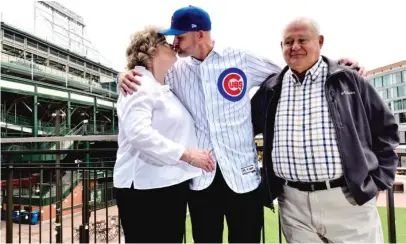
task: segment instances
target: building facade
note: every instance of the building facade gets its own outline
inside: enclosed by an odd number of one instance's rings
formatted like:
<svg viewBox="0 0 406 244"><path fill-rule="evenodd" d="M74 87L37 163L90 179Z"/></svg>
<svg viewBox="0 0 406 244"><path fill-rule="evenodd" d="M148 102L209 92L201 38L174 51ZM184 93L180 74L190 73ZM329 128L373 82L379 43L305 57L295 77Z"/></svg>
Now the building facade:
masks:
<svg viewBox="0 0 406 244"><path fill-rule="evenodd" d="M117 91L115 80L118 72L98 62L94 61L18 28L1 21L0 39L0 138L9 138L97 135L116 135L118 131L118 120L116 111ZM28 207L34 210L42 209L41 220L55 217L57 211L51 206L57 202L57 191L61 193L64 205L69 203L71 208L63 210L63 215L72 213L81 210L75 208L82 200L82 183L83 177L81 172L70 170L61 170L59 175L63 183L58 186L61 190L56 187L56 171L36 169L15 174L13 181L14 208L21 209ZM117 142L101 141L87 143L76 141L65 141L59 145L55 142L13 143L1 144L1 151L24 150L32 151L41 150L54 150L58 148L66 150L71 150L87 148L117 148ZM90 184L89 203L94 209L104 208L107 203L114 202L112 195L112 171L95 170L89 174ZM90 155L80 155L73 152L59 155L59 163L68 167L77 166L79 162L84 162L92 167L111 166L115 161L115 153L101 151ZM42 163L51 165L56 162L56 154L21 155L12 159L1 155L1 164L11 162L19 163ZM2 171L0 175L1 181L0 201L4 213L7 174Z"/></svg>
<svg viewBox="0 0 406 244"><path fill-rule="evenodd" d="M376 89L380 95L387 103L390 108L393 112L397 121L400 126L400 133L401 143L406 143L405 132L406 134L406 60L399 62L395 63L368 71L368 79L373 85Z"/></svg>

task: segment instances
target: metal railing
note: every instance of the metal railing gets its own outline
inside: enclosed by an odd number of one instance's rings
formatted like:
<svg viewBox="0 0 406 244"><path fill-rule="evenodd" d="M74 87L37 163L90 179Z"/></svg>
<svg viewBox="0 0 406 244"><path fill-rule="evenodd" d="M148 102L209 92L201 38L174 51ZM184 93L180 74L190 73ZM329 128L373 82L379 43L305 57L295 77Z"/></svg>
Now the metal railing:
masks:
<svg viewBox="0 0 406 244"><path fill-rule="evenodd" d="M0 121L6 123L6 127L11 124L11 125L18 126L22 128L28 128L32 129L33 125L32 118L18 114L12 113L10 112L6 113L2 112L0 115ZM40 121L38 125L38 131L42 131L42 133L47 135L51 135L55 133L55 127L54 123L48 122ZM61 123L61 129L66 128L66 123L65 121Z"/></svg>
<svg viewBox="0 0 406 244"><path fill-rule="evenodd" d="M2 151L3 156L8 160L1 162L2 175L7 179L2 181L2 199L7 198L2 203L2 213L6 221L5 243L20 242L71 242L87 243L92 242L111 242L120 243L123 237L118 212L115 206L115 198L112 186L112 176L114 161L102 162L95 160L89 160L96 154L103 152L115 153L118 148L102 148L67 150L60 150L58 145L57 149L32 151L28 150L12 151ZM386 190L387 200L388 239L390 243L396 243L396 235L394 197L393 189ZM57 155L56 164L52 165L41 162L22 163L14 162L12 157L17 155L35 154L50 154ZM117 136L83 136L79 138L56 137L48 138L22 138L28 141L39 140L62 141L66 140L95 141L115 141ZM60 163L60 154L73 154L79 159L86 157L87 161L83 162L79 160L71 163ZM262 240L265 243L265 228L268 223L263 223ZM278 228L279 242L282 242L282 235L279 221ZM13 138L6 138L4 143L13 143ZM49 195L43 193L47 188L51 189ZM32 179L37 176L38 183ZM258 151L262 151L262 147L257 147ZM23 202L23 195L28 196ZM34 206L33 202L40 202ZM185 233L184 242L187 242ZM272 230L277 226L272 225ZM99 177L100 171L103 177ZM39 201L33 200L39 197ZM18 232L14 231L18 227Z"/></svg>
<svg viewBox="0 0 406 244"><path fill-rule="evenodd" d="M89 120L88 124L84 125L82 121L73 128L68 128L66 120L60 123L60 135L70 135L75 128L80 125L81 126L86 127L87 134L97 134L110 135L117 134L118 130L118 124L115 124L114 126L106 121L96 120L98 121ZM0 121L5 123L5 129L9 128L15 130L21 130L28 129L32 132L33 127L32 118L27 117L22 115L11 113L12 112L6 113L1 112L0 115ZM37 128L41 135L54 136L56 133L56 126L54 122L48 122L40 121L40 122ZM45 147L40 147L43 149L50 149ZM94 128L94 124L96 124L96 128Z"/></svg>
<svg viewBox="0 0 406 244"><path fill-rule="evenodd" d="M61 129L59 133L62 135L69 136L76 136L84 133L84 126L87 126L82 121L73 128L68 131L68 128L65 126L61 126ZM56 147L56 142L45 142L41 144L40 145L40 149L55 149ZM64 142L60 142L60 147L63 149L67 149L73 145L73 141L62 141ZM54 125L54 134L56 129L56 128Z"/></svg>
<svg viewBox="0 0 406 244"><path fill-rule="evenodd" d="M104 243L109 242L120 243L123 236L115 201L112 185L112 181L105 181L112 178L114 162L103 162L104 166L97 162L59 163L55 165L39 162L23 163L13 162L11 156L15 154L55 154L59 155L73 153L79 158L88 154L92 154L103 151L116 151L116 148L105 149L59 150L17 151L3 151L5 157L10 156L10 160L1 163L2 173L6 180L2 179L2 198L7 200L2 202L2 218L6 220L6 229L5 238L1 243L24 242L47 243L55 242L60 243L64 242L95 243L100 242ZM102 175L100 182L97 175Z"/></svg>
<svg viewBox="0 0 406 244"><path fill-rule="evenodd" d="M108 135L112 135L117 134L118 130L118 123L115 124L113 129L113 125L110 123L106 121L104 121L96 120L98 121L90 120L87 126L87 134L91 134L95 135L97 134ZM96 124L95 128L94 125L94 124Z"/></svg>
<svg viewBox="0 0 406 244"><path fill-rule="evenodd" d="M19 130L23 131L26 129L28 129L32 131L34 129L32 121L32 118L27 117L22 115L12 113L8 112L10 113L1 113L0 117L0 121L5 123L5 129ZM42 135L55 135L55 124L50 122L39 121L39 123L37 129L40 133ZM63 121L60 125L61 130L60 134L63 135L67 132L68 127L67 129L66 121Z"/></svg>
<svg viewBox="0 0 406 244"><path fill-rule="evenodd" d="M1 61L3 67L15 70L29 74L37 76L38 75L50 78L51 79L60 82L60 84L67 85L71 87L79 89L93 93L104 94L108 94L117 93L115 86L104 86L100 83L75 75L47 66L40 64L35 63L30 60L25 59L7 54L2 53ZM108 82L108 78L100 74L104 82ZM114 83L114 78L109 77L111 83Z"/></svg>

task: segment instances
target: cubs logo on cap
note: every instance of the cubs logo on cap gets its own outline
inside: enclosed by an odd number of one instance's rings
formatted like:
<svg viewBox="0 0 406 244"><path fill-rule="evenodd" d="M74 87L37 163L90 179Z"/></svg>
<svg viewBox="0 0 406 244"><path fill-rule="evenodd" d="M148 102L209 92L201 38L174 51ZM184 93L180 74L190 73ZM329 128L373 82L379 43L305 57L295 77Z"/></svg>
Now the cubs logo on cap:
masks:
<svg viewBox="0 0 406 244"><path fill-rule="evenodd" d="M245 73L241 70L237 68L228 68L221 73L218 79L217 86L218 84L218 89L222 96L228 100L234 102L236 102L240 100L244 97L246 91L247 83L247 79Z"/></svg>

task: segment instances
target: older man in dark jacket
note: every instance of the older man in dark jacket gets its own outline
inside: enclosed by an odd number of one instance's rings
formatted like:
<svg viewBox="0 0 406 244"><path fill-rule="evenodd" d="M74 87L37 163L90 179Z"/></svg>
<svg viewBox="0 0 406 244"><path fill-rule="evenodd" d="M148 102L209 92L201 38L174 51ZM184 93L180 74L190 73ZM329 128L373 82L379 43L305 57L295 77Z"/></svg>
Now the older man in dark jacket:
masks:
<svg viewBox="0 0 406 244"><path fill-rule="evenodd" d="M263 133L264 143L264 181L271 199L278 198L283 232L288 242L374 242L383 242L382 232L379 215L376 208L376 197L379 192L391 187L395 177L397 157L395 149L399 141L398 126L392 113L371 85L354 71L338 65L320 54L324 40L315 22L308 19L296 19L288 24L284 31L281 45L287 66L277 75L264 82L252 100L252 116L255 134Z"/></svg>

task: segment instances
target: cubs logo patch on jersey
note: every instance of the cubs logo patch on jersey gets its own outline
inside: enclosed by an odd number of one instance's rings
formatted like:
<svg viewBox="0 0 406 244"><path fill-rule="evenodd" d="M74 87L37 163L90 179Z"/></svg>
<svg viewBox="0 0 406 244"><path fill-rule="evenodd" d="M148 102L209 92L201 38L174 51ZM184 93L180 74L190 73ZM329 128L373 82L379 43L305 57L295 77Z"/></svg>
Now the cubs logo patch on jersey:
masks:
<svg viewBox="0 0 406 244"><path fill-rule="evenodd" d="M228 100L234 102L241 100L244 96L247 88L247 78L245 74L241 69L235 68L228 68L221 73L218 79L218 89L222 96Z"/></svg>

